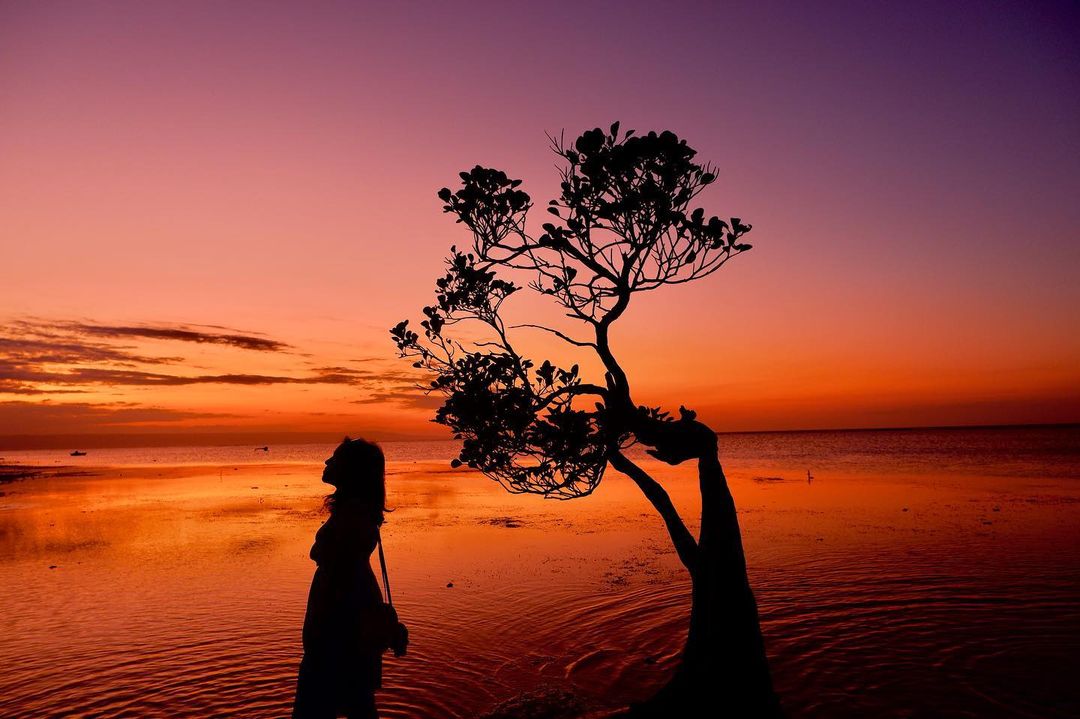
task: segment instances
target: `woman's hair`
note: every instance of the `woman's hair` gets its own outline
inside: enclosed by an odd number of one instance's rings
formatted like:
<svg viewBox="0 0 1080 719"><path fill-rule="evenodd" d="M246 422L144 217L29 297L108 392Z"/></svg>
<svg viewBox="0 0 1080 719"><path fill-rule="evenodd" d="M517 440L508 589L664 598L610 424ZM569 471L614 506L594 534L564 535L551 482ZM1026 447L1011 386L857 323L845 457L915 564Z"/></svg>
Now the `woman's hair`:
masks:
<svg viewBox="0 0 1080 719"><path fill-rule="evenodd" d="M385 507L386 494L385 483L385 459L381 449L377 444L361 439L351 439L346 437L334 452L334 481L335 491L326 497L325 504L332 515L338 507L346 505L360 507L371 511L377 524L382 524L385 512L392 511Z"/></svg>

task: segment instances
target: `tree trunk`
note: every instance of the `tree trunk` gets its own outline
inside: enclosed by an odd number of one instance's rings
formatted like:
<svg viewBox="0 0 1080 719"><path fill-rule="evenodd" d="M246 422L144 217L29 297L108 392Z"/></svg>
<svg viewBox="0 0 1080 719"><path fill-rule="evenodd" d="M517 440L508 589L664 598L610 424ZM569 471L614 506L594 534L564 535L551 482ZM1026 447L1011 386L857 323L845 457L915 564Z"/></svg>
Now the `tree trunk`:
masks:
<svg viewBox="0 0 1080 719"><path fill-rule="evenodd" d="M631 710L630 717L707 717L772 718L784 716L773 688L754 596L749 584L735 505L718 459L713 453L699 461L702 504L702 522L695 565L688 567L692 580L692 606L688 636L680 663L671 681L653 698Z"/></svg>

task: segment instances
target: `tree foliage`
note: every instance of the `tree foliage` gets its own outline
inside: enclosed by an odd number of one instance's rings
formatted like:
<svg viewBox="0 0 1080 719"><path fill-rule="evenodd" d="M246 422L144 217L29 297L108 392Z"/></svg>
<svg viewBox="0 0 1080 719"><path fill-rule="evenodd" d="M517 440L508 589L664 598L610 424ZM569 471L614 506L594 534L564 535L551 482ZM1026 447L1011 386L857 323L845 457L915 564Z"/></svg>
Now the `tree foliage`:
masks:
<svg viewBox="0 0 1080 719"><path fill-rule="evenodd" d="M443 392L445 399L434 420L449 427L463 444L455 466L464 463L499 481L508 490L565 499L589 495L601 480L608 462L636 440L652 446L655 455L674 464L697 454L691 435L704 436L691 411L683 409L677 422L659 408L638 407L632 402L629 381L610 348L609 327L625 312L633 294L704 278L750 247L742 238L751 228L736 217L707 216L693 201L719 175L715 167L695 163L696 151L671 132L636 134L614 125L606 132L598 128L585 132L572 143L552 137L552 149L560 159L560 194L546 204L549 220L532 233L525 224L535 203L517 181L502 171L478 166L461 174L459 189L444 188L437 193L447 211L473 235L469 250L452 248L445 275L436 281L436 303L424 308L419 333L404 320L390 331L400 353L434 376L427 390ZM550 298L588 331L588 339L577 339L546 325L506 326L500 309L521 287L497 274L499 270L526 271L530 289ZM524 328L543 330L574 346L593 349L606 369L603 383L584 383L576 366L562 367L545 358L539 365L515 351L511 331ZM488 338L478 342L463 341L454 326L469 320L486 326Z"/></svg>

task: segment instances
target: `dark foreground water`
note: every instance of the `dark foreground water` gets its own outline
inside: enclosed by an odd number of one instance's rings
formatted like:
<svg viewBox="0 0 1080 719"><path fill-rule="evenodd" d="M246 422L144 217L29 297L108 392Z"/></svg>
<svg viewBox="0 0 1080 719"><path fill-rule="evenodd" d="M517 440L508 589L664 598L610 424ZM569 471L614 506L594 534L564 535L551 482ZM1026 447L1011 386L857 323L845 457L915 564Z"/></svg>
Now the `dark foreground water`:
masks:
<svg viewBox="0 0 1080 719"><path fill-rule="evenodd" d="M793 717L1076 717L1080 710L1080 429L1049 429L761 434L722 436L722 451L736 500L778 690ZM86 467L108 465L95 476L48 476L0 487L0 717L282 717L291 704L306 594L313 567L306 554L322 514L317 464L329 448L295 445L255 456L250 448L99 450L76 460ZM612 473L593 497L567 503L510 495L482 477L448 469L449 443L388 444L392 512L384 531L396 602L413 635L408 658L387 658L381 704L387 717L473 717L535 693L564 692L593 717L650 694L671 671L684 634L689 586L658 519L631 483ZM698 508L692 470L650 464L692 526ZM7 459L49 465L76 461L61 454L7 452Z"/></svg>

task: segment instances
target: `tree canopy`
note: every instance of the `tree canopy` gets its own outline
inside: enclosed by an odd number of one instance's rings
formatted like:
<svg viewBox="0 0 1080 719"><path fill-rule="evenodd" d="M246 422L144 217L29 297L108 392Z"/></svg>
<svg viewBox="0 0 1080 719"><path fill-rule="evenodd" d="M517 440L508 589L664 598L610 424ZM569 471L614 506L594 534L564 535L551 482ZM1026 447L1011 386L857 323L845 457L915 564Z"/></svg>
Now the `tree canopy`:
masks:
<svg viewBox="0 0 1080 719"><path fill-rule="evenodd" d="M535 203L519 181L499 170L478 166L461 174L459 189L442 188L438 194L446 211L467 227L472 237L469 249L451 248L445 274L436 281L435 303L424 308L418 332L404 320L390 331L400 353L434 376L426 390L443 392L445 399L434 420L449 427L462 444L455 466L468 465L499 481L508 491L536 493L563 500L588 495L598 486L608 463L633 442L648 444L659 458L676 464L695 454L665 440L677 424L684 439L689 429L702 430L692 411L681 408L678 422L661 409L634 405L629 380L609 346L609 328L627 309L633 294L705 278L751 247L743 238L752 228L736 217L709 216L693 202L720 174L715 167L695 162L696 151L673 133L621 131L617 122L608 130L590 129L569 144L562 137L549 139L560 162L560 194L545 205L550 220L531 230L526 224ZM501 269L531 276L526 288L548 297L582 325L587 337L576 338L556 328L538 324L506 325L502 311L505 301L524 288L498 274ZM538 363L515 350L511 335L524 327L544 331L573 346L594 351L606 370L603 380L585 383L577 365L562 368L547 358ZM489 331L482 341L464 341L454 326L466 321L480 322Z"/></svg>

